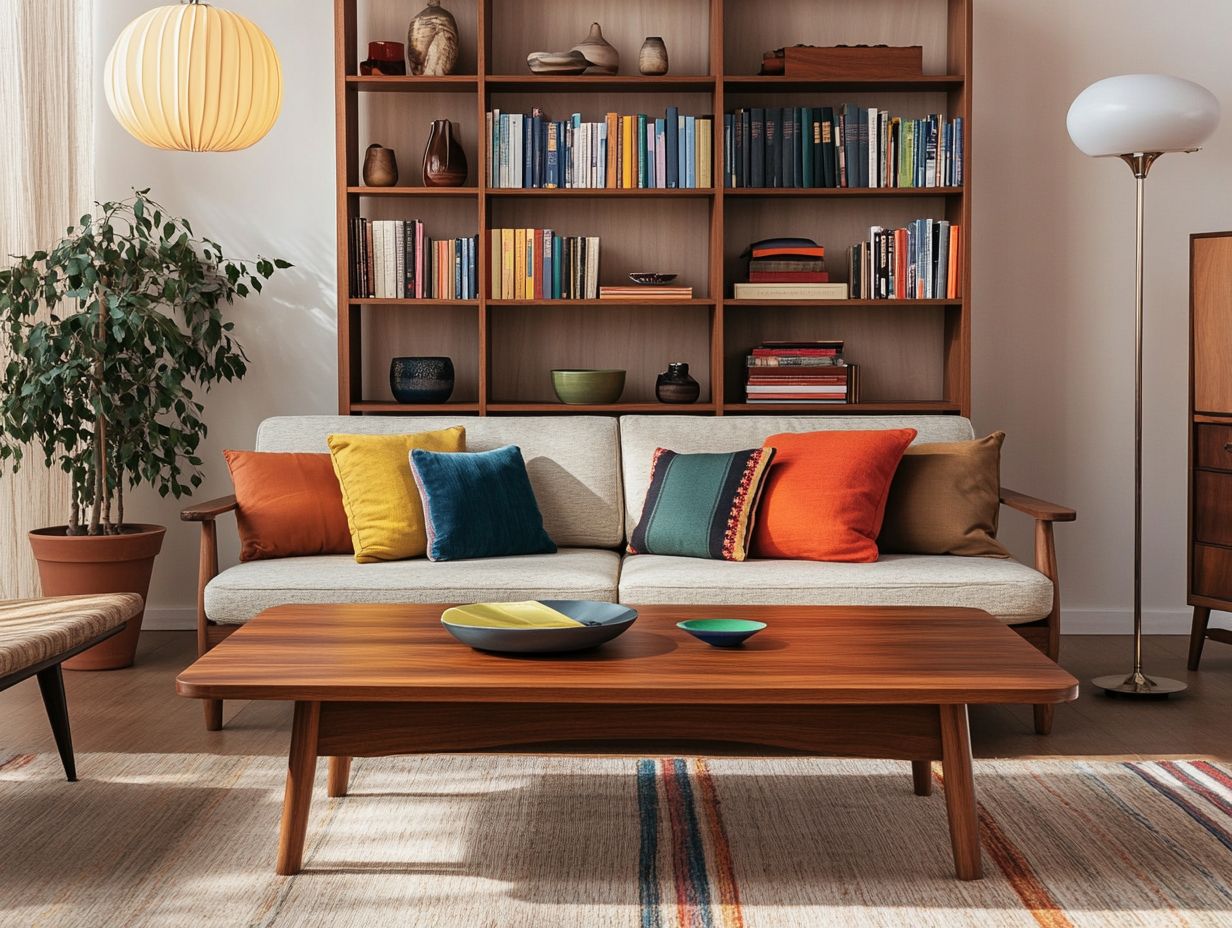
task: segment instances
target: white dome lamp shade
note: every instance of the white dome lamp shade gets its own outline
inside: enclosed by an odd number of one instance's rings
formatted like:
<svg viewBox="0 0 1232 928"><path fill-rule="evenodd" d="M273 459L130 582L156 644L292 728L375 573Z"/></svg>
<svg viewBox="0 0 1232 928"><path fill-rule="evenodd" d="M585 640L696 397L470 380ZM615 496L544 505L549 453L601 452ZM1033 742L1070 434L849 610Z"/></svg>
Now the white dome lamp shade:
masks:
<svg viewBox="0 0 1232 928"><path fill-rule="evenodd" d="M1145 160L1144 168L1148 170L1151 162L1162 153L1195 151L1210 137L1219 122L1220 106L1213 94L1201 85L1178 77L1156 74L1130 74L1107 78L1090 85L1077 96L1067 113L1067 129L1073 142L1084 154L1094 157L1120 157L1135 167L1132 156L1153 156Z"/></svg>

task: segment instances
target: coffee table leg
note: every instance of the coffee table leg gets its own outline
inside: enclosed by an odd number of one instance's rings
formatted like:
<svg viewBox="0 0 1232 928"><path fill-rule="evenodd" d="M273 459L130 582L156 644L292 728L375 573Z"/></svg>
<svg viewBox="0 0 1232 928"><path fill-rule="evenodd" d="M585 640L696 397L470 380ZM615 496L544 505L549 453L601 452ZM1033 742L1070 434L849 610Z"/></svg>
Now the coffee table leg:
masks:
<svg viewBox="0 0 1232 928"><path fill-rule="evenodd" d="M349 778L352 760L350 756L330 756L328 770L327 795L332 798L344 797L348 794Z"/></svg>
<svg viewBox="0 0 1232 928"><path fill-rule="evenodd" d="M975 880L982 878L982 867L967 710L966 705L940 705L940 712L944 788L956 873L960 880Z"/></svg>
<svg viewBox="0 0 1232 928"><path fill-rule="evenodd" d="M276 870L279 875L293 875L301 870L307 823L310 807L316 767L320 712L320 702L296 701L294 711L286 785L282 813L280 838Z"/></svg>
<svg viewBox="0 0 1232 928"><path fill-rule="evenodd" d="M932 774L931 761L925 760L915 760L911 761L914 791L916 796L930 796L932 792Z"/></svg>

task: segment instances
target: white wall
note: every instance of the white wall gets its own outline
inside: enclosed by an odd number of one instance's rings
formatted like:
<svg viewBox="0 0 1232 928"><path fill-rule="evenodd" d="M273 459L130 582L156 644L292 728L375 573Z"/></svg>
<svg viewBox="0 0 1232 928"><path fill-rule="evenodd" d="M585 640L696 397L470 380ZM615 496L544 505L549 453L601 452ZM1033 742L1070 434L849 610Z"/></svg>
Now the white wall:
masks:
<svg viewBox="0 0 1232 928"><path fill-rule="evenodd" d="M1229 160L1232 155L1232 79L1225 38L1232 33L1232 5L1220 0L1189 0L1184 6L1141 0L975 0L975 80L974 405L977 428L1007 430L1004 483L1078 508L1079 522L1058 528L1068 628L1124 630L1130 600L1132 517L1132 177L1120 162L1085 159L1068 143L1063 119L1073 95L1098 77L1135 71L1166 71L1209 86L1228 108L1228 121L1202 154L1165 157L1151 173L1148 196L1148 326L1145 598L1152 627L1181 627L1185 619L1185 508L1187 237L1190 232L1232 227ZM230 492L221 449L250 446L256 423L266 415L333 411L335 407L332 19L328 0L229 0L227 6L261 24L280 50L286 83L285 111L271 135L251 150L237 154L197 155L153 151L131 140L111 119L98 93L98 195L122 195L131 185L149 185L162 202L237 253L278 255L298 265L236 313L237 330L253 361L244 383L215 390L208 400L207 481L198 499ZM196 532L177 520L178 505L145 496L132 503L132 517L169 525L167 544L154 576L151 625L191 618L195 590ZM146 0L96 0L98 66L122 25L150 6ZM1005 530L1016 550L1029 557L1029 526L1007 514Z"/></svg>

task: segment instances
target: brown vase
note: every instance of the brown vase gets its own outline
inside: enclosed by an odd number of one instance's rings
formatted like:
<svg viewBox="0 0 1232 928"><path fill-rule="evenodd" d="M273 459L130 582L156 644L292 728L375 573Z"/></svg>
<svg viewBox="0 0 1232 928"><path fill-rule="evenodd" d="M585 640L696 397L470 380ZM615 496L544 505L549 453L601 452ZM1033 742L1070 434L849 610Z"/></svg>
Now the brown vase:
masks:
<svg viewBox="0 0 1232 928"><path fill-rule="evenodd" d="M450 120L434 120L425 150L423 164L423 184L429 187L459 187L465 183L468 175L468 166L464 152L454 134Z"/></svg>
<svg viewBox="0 0 1232 928"><path fill-rule="evenodd" d="M363 178L365 185L372 187L389 187L396 186L399 178L399 172L394 151L374 143L367 148L363 168Z"/></svg>
<svg viewBox="0 0 1232 928"><path fill-rule="evenodd" d="M165 533L165 527L149 524L127 525L136 531L106 536L67 536L65 526L37 529L28 535L38 566L43 596L59 596L127 592L147 597L154 561L161 548ZM132 665L145 609L128 622L124 630L65 662L62 667L72 670L104 670L124 668Z"/></svg>

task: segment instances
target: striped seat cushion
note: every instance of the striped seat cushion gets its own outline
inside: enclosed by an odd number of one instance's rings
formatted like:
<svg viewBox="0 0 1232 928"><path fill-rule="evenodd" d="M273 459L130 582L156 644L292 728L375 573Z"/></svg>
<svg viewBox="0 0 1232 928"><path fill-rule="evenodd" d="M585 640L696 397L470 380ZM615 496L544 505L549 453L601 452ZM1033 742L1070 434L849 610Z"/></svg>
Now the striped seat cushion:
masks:
<svg viewBox="0 0 1232 928"><path fill-rule="evenodd" d="M93 639L135 617L143 608L142 598L136 594L120 593L8 601L0 601L0 678L47 661Z"/></svg>

